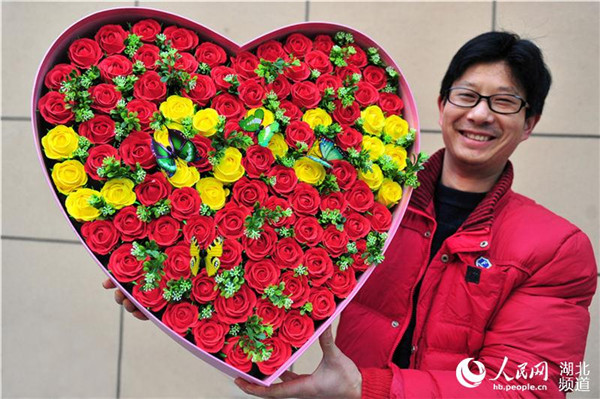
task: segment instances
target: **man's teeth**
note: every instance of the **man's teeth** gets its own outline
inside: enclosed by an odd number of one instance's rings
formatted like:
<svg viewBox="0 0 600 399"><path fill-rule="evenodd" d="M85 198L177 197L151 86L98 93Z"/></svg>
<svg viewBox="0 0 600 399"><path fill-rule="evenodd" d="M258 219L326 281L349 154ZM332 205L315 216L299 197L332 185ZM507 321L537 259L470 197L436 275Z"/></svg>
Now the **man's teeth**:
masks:
<svg viewBox="0 0 600 399"><path fill-rule="evenodd" d="M464 133L464 136L470 139L478 141L488 141L492 139L492 137L488 136L472 134L473 133Z"/></svg>

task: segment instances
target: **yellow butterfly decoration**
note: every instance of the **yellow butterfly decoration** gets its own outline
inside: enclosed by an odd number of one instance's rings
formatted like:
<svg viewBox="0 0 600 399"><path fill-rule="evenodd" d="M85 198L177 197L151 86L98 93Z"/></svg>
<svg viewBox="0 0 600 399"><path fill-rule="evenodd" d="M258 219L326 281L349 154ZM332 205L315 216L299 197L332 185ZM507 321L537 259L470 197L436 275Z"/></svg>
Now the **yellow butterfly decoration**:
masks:
<svg viewBox="0 0 600 399"><path fill-rule="evenodd" d="M218 237L207 247L207 255L205 259L205 265L208 276L212 276L216 273L220 266L220 261L219 257L221 257L223 253L223 237Z"/></svg>
<svg viewBox="0 0 600 399"><path fill-rule="evenodd" d="M196 276L199 270L200 260L200 250L197 241L195 237L192 237L190 247L190 254L191 258L190 263L191 273L192 271L193 276Z"/></svg>

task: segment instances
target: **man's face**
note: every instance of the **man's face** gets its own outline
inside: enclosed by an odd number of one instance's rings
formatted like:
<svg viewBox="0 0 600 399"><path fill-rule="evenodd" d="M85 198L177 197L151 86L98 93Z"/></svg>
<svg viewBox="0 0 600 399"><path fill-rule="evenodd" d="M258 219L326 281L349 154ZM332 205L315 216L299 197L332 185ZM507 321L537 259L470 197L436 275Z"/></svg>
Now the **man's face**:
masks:
<svg viewBox="0 0 600 399"><path fill-rule="evenodd" d="M483 98L474 108L462 108L454 105L447 101L445 103L439 98L438 103L440 114L439 123L441 127L446 150L446 160L453 169L464 176L492 175L501 173L509 157L520 143L528 138L540 116L525 117L525 108L521 109L518 113L506 115L493 112L488 106L487 101ZM495 94L512 94L517 95L527 100L524 91L512 76L510 69L503 61L494 63L476 64L467 69L464 74L453 83L452 87L465 87L475 91L482 95L487 96Z"/></svg>

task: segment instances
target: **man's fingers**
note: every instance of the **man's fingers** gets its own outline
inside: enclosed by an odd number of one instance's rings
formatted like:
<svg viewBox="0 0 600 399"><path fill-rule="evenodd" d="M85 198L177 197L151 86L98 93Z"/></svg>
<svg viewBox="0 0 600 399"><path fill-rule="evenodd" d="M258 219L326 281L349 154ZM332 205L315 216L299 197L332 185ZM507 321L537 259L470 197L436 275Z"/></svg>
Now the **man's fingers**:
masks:
<svg viewBox="0 0 600 399"><path fill-rule="evenodd" d="M106 279L102 284L103 288L107 289L111 289L116 287L114 283L110 279Z"/></svg>
<svg viewBox="0 0 600 399"><path fill-rule="evenodd" d="M285 371L279 378L284 382L291 381L299 377L299 375L291 371Z"/></svg>
<svg viewBox="0 0 600 399"><path fill-rule="evenodd" d="M336 346L334 340L331 326L329 326L321 335L319 338L319 341L324 357L334 356L338 354L339 349Z"/></svg>
<svg viewBox="0 0 600 399"><path fill-rule="evenodd" d="M122 305L125 299L125 295L119 290L115 290L114 294L114 298L117 303Z"/></svg>
<svg viewBox="0 0 600 399"><path fill-rule="evenodd" d="M138 319L144 321L149 319L141 312L142 311L136 309L133 313L132 311L132 315Z"/></svg>
<svg viewBox="0 0 600 399"><path fill-rule="evenodd" d="M306 382L304 376L299 376L296 379L286 382L274 384L268 387L261 386L249 383L239 378L234 381L238 387L248 394L265 398L277 398L300 397L314 397L313 392L314 387Z"/></svg>

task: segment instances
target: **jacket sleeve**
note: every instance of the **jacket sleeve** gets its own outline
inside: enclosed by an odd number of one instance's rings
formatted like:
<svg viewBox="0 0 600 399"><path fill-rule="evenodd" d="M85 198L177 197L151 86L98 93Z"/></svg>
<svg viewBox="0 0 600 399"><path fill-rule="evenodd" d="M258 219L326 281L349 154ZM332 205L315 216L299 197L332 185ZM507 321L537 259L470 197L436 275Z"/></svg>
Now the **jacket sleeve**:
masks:
<svg viewBox="0 0 600 399"><path fill-rule="evenodd" d="M363 380L363 398L471 398L503 397L542 398L564 397L565 393L559 389L561 362L571 362L577 364L583 360L590 318L588 309L597 284L597 268L592 248L587 236L578 230L563 241L550 261L532 273L530 277L510 295L487 328L483 346L476 359L485 365L486 375L480 386L466 388L458 383L455 370L425 370L401 369L394 366L390 369L361 369ZM515 378L519 365L528 371L540 364L539 371L547 364L547 378L542 374L527 378ZM517 390L528 384L539 389ZM507 360L503 374L501 368L506 356ZM496 381L492 381L497 375L501 375ZM497 385L502 385L504 389L498 389Z"/></svg>

